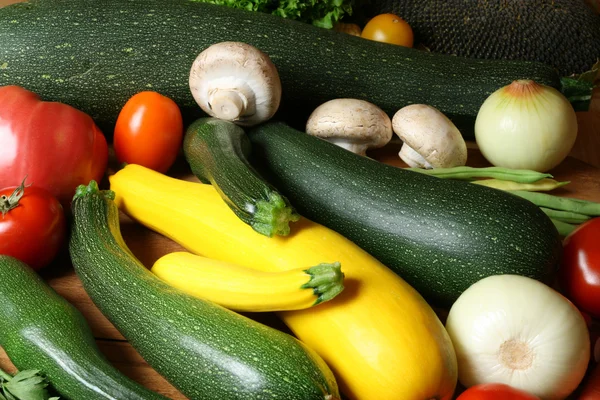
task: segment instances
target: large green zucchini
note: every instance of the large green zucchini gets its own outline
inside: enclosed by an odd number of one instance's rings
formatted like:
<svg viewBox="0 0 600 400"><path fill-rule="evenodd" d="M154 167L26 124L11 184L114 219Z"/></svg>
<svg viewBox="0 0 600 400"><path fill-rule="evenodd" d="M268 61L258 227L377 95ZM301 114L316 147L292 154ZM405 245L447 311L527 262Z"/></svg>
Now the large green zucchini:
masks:
<svg viewBox="0 0 600 400"><path fill-rule="evenodd" d="M463 181L447 180L392 166L350 152L336 145L293 129L281 122L269 122L250 130L249 136L253 145L252 163L290 200L299 213L344 235L396 272L416 289L433 305L448 306L468 287L483 277L495 274L520 274L549 283L558 265L562 249L560 238L550 219L534 204L509 193Z"/></svg>
<svg viewBox="0 0 600 400"><path fill-rule="evenodd" d="M227 40L246 42L266 52L277 66L283 86L283 97L280 112L291 124L303 126L309 113L318 105L333 98L346 97L365 99L377 105L391 115L401 107L411 103L425 103L438 108L468 132L481 105L489 94L516 79L526 78L560 88L560 78L552 67L537 63L506 61L483 61L431 53L372 41L268 14L185 0L31 0L30 3L13 5L0 9L0 85L18 84L38 93L46 100L56 100L70 104L90 114L109 138L120 109L131 95L143 90L155 90L174 99L179 104L187 121L203 115L193 99L188 86L189 71L196 56L211 44Z"/></svg>
<svg viewBox="0 0 600 400"><path fill-rule="evenodd" d="M91 181L88 186L80 185L73 200L73 228L69 246L73 266L86 291L100 310L149 364L191 400L257 400L261 399L302 400L339 400L337 384L330 369L315 352L290 335L252 320L209 301L191 296L166 284L148 270L132 253L121 236L118 209L114 201L114 191L100 191L95 181ZM132 400L138 397L124 397L118 400Z"/></svg>

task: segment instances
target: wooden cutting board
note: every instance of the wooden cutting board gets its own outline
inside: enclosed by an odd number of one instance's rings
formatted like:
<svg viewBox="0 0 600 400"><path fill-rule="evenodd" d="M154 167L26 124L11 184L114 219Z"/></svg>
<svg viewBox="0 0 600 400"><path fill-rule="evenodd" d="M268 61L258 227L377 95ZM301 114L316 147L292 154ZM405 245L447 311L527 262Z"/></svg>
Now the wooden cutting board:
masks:
<svg viewBox="0 0 600 400"><path fill-rule="evenodd" d="M186 399L151 368L144 361L94 305L83 289L80 282L74 273L68 259L68 254L64 253L55 265L43 272L43 276L56 291L63 296L83 313L91 327L100 349L115 366L125 374L149 388L175 400ZM600 202L600 169L570 157L552 172L556 179L572 181L568 186L552 192L557 195L584 199ZM182 250L180 246L170 240L135 223L122 214L121 222L124 239L135 255L149 268L160 256L170 252ZM393 143L368 155L382 162L401 167L406 165L398 159L399 143ZM489 165L474 146L470 144L468 165L479 167ZM279 329L286 329L276 318L269 314L256 314L250 316ZM178 164L170 174L182 178L194 180L182 160L178 160ZM4 353L0 351L0 367L13 372L14 368Z"/></svg>

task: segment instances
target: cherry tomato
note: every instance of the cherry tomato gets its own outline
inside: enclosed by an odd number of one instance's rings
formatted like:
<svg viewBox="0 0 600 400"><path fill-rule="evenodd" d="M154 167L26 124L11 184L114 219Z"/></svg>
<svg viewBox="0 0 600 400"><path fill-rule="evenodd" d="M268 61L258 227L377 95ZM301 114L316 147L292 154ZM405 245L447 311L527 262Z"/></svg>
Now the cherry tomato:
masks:
<svg viewBox="0 0 600 400"><path fill-rule="evenodd" d="M387 13L378 15L368 21L362 31L361 37L371 40L398 45L408 47L412 47L414 38L413 31L409 24L397 15Z"/></svg>
<svg viewBox="0 0 600 400"><path fill-rule="evenodd" d="M505 384L497 383L490 383L486 384L482 384L471 387L460 395L456 400L540 400L539 397L530 394L524 391L517 389Z"/></svg>
<svg viewBox="0 0 600 400"><path fill-rule="evenodd" d="M559 283L563 294L573 302L580 309L595 318L600 318L600 218L593 218L583 223L568 236L564 240L564 248L562 261L559 271Z"/></svg>
<svg viewBox="0 0 600 400"><path fill-rule="evenodd" d="M26 186L22 184L18 187L11 187L0 190L0 242L0 254L12 256L28 264L31 268L38 270L46 266L54 259L65 242L67 229L64 212L59 200L47 190L37 186Z"/></svg>
<svg viewBox="0 0 600 400"><path fill-rule="evenodd" d="M114 132L113 145L118 161L130 164L137 164L165 174L176 160L183 138L183 127L182 116L179 108L173 100L159 93L151 91L145 91L136 94L129 99L121 110L117 120Z"/></svg>

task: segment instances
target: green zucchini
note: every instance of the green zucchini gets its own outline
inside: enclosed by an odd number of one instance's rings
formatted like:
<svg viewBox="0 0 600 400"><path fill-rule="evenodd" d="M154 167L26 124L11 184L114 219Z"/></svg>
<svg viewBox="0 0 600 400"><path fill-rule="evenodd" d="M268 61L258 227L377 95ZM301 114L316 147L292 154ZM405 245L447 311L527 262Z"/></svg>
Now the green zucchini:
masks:
<svg viewBox="0 0 600 400"><path fill-rule="evenodd" d="M248 131L253 148L253 157L250 161L295 205L301 215L327 226L352 240L402 277L417 290L433 305L444 307L451 305L464 290L483 277L495 274L520 274L546 282L550 281L559 263L562 247L557 231L548 217L534 204L509 193L463 181L443 179L381 163L355 154L323 140L296 130L283 123L272 121Z"/></svg>
<svg viewBox="0 0 600 400"><path fill-rule="evenodd" d="M196 56L209 46L222 41L239 41L248 43L268 54L277 68L284 89L279 116L295 126L304 126L309 115L318 105L335 98L357 98L373 102L391 116L401 107L415 103L427 104L437 108L462 128L463 134L472 136L474 120L481 105L491 93L517 79L529 79L560 89L562 80L553 67L534 62L499 60L480 60L433 53L369 40L268 14L185 0L32 0L28 3L12 5L0 9L0 86L12 84L21 85L39 94L45 99L65 102L89 114L108 136L112 136L115 121L121 108L132 95L143 90L154 90L172 98L180 107L187 123L204 115L192 97L188 83L190 70Z"/></svg>
<svg viewBox="0 0 600 400"><path fill-rule="evenodd" d="M212 184L227 204L241 220L258 232L269 237L276 235L287 236L290 231L289 223L298 221L299 217L287 199L257 173L247 160L251 146L244 130L235 123L214 118L201 118L190 125L186 131L183 146L184 155L194 174L203 183Z"/></svg>
<svg viewBox="0 0 600 400"><path fill-rule="evenodd" d="M129 250L120 233L119 211L114 201L115 192L99 190L96 182L91 181L89 186L79 186L72 202L73 218L72 235L69 246L74 267L87 292L101 311L149 364L191 400L235 400L270 399L293 400L333 400L339 398L338 389L331 372L319 356L295 338L285 333L257 322L206 300L194 297L170 286L152 274Z"/></svg>
<svg viewBox="0 0 600 400"><path fill-rule="evenodd" d="M158 400L167 398L151 391L126 377L113 367L96 346L96 342L86 321L79 311L44 282L41 277L24 263L10 256L0 255L0 344L16 367L21 370L40 370L64 400L125 400Z"/></svg>

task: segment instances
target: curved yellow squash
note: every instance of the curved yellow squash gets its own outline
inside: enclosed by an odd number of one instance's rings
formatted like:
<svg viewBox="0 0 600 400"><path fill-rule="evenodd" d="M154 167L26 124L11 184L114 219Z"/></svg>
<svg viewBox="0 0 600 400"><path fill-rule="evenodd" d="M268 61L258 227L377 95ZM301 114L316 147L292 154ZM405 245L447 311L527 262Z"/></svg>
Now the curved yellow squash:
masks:
<svg viewBox="0 0 600 400"><path fill-rule="evenodd" d="M172 252L161 257L153 264L151 271L161 280L193 296L203 298L235 311L242 312L261 312L305 309L329 301L343 291L343 274L338 263L325 263L310 267L297 268L281 271L265 271L247 267L186 252Z"/></svg>
<svg viewBox="0 0 600 400"><path fill-rule="evenodd" d="M174 240L193 253L266 271L290 269L327 262L339 261L345 274L345 290L334 299L315 308L277 313L296 336L320 355L332 369L343 393L351 399L368 400L451 400L457 381L457 362L454 350L446 330L432 309L414 289L385 266L347 239L330 229L304 218L292 225L290 236L270 238L257 233L235 216L212 186L172 178L137 165L129 165L110 177L111 190L116 192L116 202L122 211L141 224Z"/></svg>

